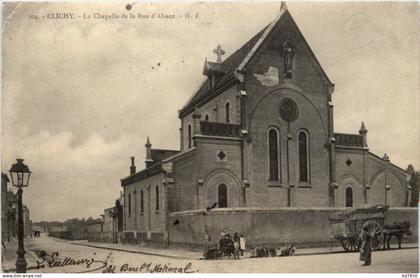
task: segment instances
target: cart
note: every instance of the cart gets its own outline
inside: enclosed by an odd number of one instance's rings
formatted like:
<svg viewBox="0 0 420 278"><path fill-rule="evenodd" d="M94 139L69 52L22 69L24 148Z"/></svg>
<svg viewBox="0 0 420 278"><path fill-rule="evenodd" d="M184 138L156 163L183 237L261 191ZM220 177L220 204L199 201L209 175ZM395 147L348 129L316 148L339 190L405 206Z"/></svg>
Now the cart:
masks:
<svg viewBox="0 0 420 278"><path fill-rule="evenodd" d="M359 251L361 244L360 232L365 225L372 238L372 249L376 250L380 248L383 241L383 235L385 212L388 210L389 206L378 205L370 208L362 208L350 209L332 214L329 217L331 227L334 238L340 242L344 250L348 252L355 251Z"/></svg>

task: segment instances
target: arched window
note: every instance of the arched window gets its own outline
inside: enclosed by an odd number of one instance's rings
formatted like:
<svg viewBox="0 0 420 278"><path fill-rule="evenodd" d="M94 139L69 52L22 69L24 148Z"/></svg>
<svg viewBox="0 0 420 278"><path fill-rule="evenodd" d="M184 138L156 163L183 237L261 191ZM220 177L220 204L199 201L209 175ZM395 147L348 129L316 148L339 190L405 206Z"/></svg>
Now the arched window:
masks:
<svg viewBox="0 0 420 278"><path fill-rule="evenodd" d="M192 136L191 125L188 125L188 148L191 148L192 144Z"/></svg>
<svg viewBox="0 0 420 278"><path fill-rule="evenodd" d="M224 184L220 184L218 188L218 207L221 208L226 208L227 206L227 186Z"/></svg>
<svg viewBox="0 0 420 278"><path fill-rule="evenodd" d="M131 194L128 194L128 214L130 217L131 213Z"/></svg>
<svg viewBox="0 0 420 278"><path fill-rule="evenodd" d="M140 211L143 212L144 212L144 194L142 189L140 192Z"/></svg>
<svg viewBox="0 0 420 278"><path fill-rule="evenodd" d="M207 113L205 116L205 121L209 121L209 115Z"/></svg>
<svg viewBox="0 0 420 278"><path fill-rule="evenodd" d="M346 190L346 197L345 195L346 200L345 201L346 207L353 207L353 191L351 187L348 187Z"/></svg>
<svg viewBox="0 0 420 278"><path fill-rule="evenodd" d="M309 152L308 139L308 135L306 131L300 131L298 135L299 153L299 181L304 182L309 182Z"/></svg>
<svg viewBox="0 0 420 278"><path fill-rule="evenodd" d="M225 108L225 114L226 122L230 122L230 103L226 103Z"/></svg>
<svg viewBox="0 0 420 278"><path fill-rule="evenodd" d="M279 152L278 135L277 131L273 128L269 130L268 134L268 138L269 168L269 180L272 181L278 181L279 179Z"/></svg>
<svg viewBox="0 0 420 278"><path fill-rule="evenodd" d="M159 210L159 188L157 185L155 188L156 197L155 195L156 200L155 200L156 202L156 206L155 204L156 210Z"/></svg>

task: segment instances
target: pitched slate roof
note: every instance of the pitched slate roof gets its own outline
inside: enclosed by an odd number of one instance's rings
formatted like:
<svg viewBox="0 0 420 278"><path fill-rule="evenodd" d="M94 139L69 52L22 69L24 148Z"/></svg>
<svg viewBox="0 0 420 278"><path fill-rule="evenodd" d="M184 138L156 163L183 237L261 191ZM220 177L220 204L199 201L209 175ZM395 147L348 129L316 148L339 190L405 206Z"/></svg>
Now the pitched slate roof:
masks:
<svg viewBox="0 0 420 278"><path fill-rule="evenodd" d="M170 157L180 152L181 151L173 150L155 149L151 149L151 157L154 162L160 162L165 159Z"/></svg>
<svg viewBox="0 0 420 278"><path fill-rule="evenodd" d="M232 54L221 63L226 73L215 85L213 88L217 88L221 84L222 84L227 80L233 76L235 70L241 63L245 58L262 35L267 27L262 30L247 42L240 48ZM197 103L197 101L209 93L210 90L209 81L207 78L201 85L197 92L190 98L186 105L181 109L180 113L181 113Z"/></svg>

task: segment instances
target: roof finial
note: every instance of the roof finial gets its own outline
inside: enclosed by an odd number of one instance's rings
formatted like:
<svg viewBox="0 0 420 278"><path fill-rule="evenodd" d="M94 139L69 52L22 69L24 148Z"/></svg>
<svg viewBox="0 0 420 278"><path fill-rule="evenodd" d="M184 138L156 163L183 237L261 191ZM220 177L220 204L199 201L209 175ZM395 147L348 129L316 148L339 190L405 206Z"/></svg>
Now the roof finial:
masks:
<svg viewBox="0 0 420 278"><path fill-rule="evenodd" d="M214 52L217 56L217 63L221 63L222 61L221 56L225 54L225 52L222 48L220 44L219 44L216 49L213 50L213 54Z"/></svg>
<svg viewBox="0 0 420 278"><path fill-rule="evenodd" d="M286 10L287 10L287 6L285 1L281 1L280 13L281 12L282 12Z"/></svg>
<svg viewBox="0 0 420 278"><path fill-rule="evenodd" d="M362 120L361 125L359 132L360 134L367 133L367 130L363 121Z"/></svg>

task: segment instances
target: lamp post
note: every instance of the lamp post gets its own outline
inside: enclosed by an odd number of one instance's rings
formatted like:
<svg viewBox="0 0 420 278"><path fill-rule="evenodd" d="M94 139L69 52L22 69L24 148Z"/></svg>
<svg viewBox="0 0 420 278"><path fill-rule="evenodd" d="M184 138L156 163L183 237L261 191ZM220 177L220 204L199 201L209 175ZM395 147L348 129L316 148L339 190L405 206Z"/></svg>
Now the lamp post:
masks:
<svg viewBox="0 0 420 278"><path fill-rule="evenodd" d="M13 186L17 187L18 191L18 247L17 251L16 272L19 273L26 273L26 269L27 263L25 259L24 238L23 215L22 203L22 199L23 187L27 187L29 184L29 180L31 173L28 167L23 163L24 159L17 159L17 163L13 164L9 172L10 174Z"/></svg>

